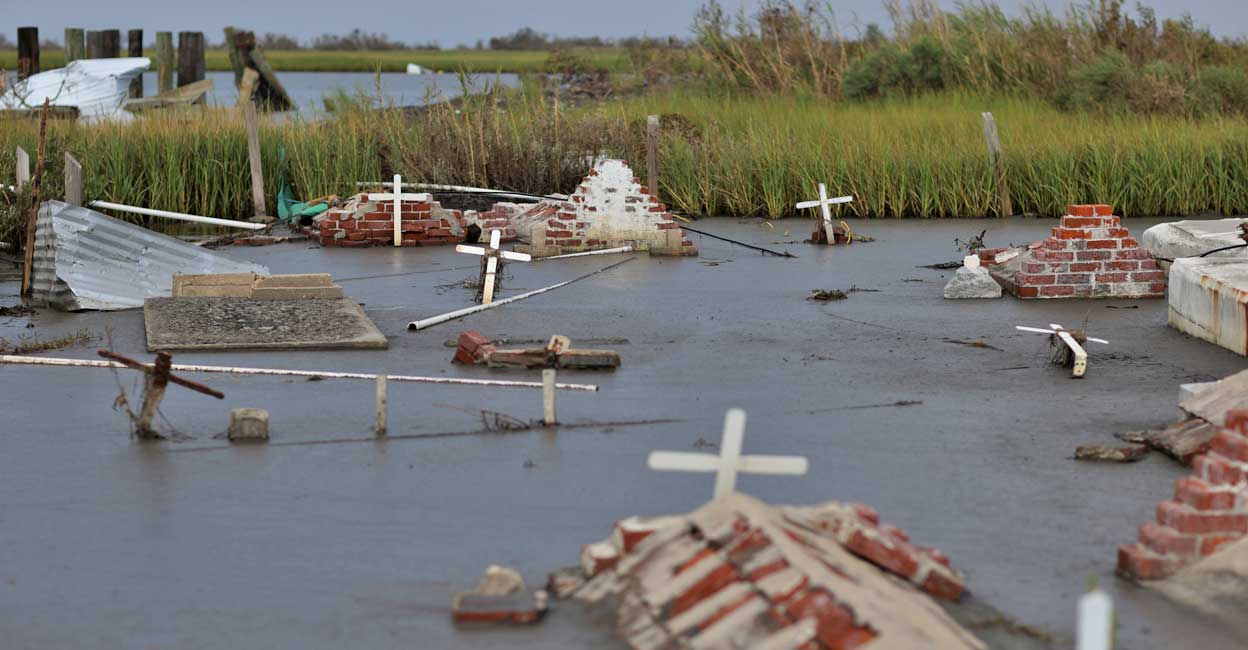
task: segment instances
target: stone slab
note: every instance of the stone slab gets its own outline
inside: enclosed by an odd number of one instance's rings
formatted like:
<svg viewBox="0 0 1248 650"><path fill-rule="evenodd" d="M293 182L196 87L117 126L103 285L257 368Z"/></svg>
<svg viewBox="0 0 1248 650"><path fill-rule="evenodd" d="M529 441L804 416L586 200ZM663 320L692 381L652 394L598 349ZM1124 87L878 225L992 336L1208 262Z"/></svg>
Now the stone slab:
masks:
<svg viewBox="0 0 1248 650"><path fill-rule="evenodd" d="M1169 259L1196 256L1214 249L1244 243L1235 231L1248 220L1237 218L1210 220L1189 220L1159 224L1145 230L1141 237L1141 246L1155 257ZM1240 249L1215 253L1209 257L1244 257L1244 251Z"/></svg>
<svg viewBox="0 0 1248 650"><path fill-rule="evenodd" d="M252 290L251 297L256 300L303 300L326 299L336 299L345 297L343 289L338 285L326 287L257 287Z"/></svg>
<svg viewBox="0 0 1248 650"><path fill-rule="evenodd" d="M154 298L146 301L143 309L148 351L271 349L385 349L388 345L386 338L372 322L359 304L349 298L293 300L260 300L245 298Z"/></svg>
<svg viewBox="0 0 1248 650"><path fill-rule="evenodd" d="M949 299L981 299L1000 298L1003 294L1001 285L996 281L987 269L977 265L973 267L967 266L960 267L944 288L944 298ZM967 258L978 261L977 257Z"/></svg>
<svg viewBox="0 0 1248 650"><path fill-rule="evenodd" d="M330 287L335 286L329 273L313 273L311 274L286 274L274 276L258 276L255 280L254 285L256 289L279 288L301 288Z"/></svg>
<svg viewBox="0 0 1248 650"><path fill-rule="evenodd" d="M1169 272L1169 303L1168 318L1170 326L1188 334L1219 345L1242 355L1248 355L1248 261L1231 260L1212 258L1189 258L1175 260Z"/></svg>
<svg viewBox="0 0 1248 650"><path fill-rule="evenodd" d="M238 408L231 411L229 428L227 434L229 441L265 441L269 439L269 414L265 409L255 408Z"/></svg>

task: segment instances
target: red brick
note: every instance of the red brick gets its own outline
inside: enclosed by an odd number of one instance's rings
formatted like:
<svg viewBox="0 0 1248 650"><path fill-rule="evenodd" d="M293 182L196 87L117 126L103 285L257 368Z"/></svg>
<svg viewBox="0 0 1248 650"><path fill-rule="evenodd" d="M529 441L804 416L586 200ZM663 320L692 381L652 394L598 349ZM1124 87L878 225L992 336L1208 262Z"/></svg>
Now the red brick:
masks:
<svg viewBox="0 0 1248 650"><path fill-rule="evenodd" d="M355 231L347 234L347 239L351 241L362 241L366 238L366 234L361 231Z"/></svg>
<svg viewBox="0 0 1248 650"><path fill-rule="evenodd" d="M1071 296L1075 294L1075 288L1071 285L1052 285L1048 286L1040 287L1040 297L1052 297Z"/></svg>
<svg viewBox="0 0 1248 650"><path fill-rule="evenodd" d="M1112 255L1111 251L1104 250L1093 250L1089 251L1079 251L1076 256L1079 261L1108 260Z"/></svg>
<svg viewBox="0 0 1248 650"><path fill-rule="evenodd" d="M1224 545L1237 541L1243 536L1235 535L1224 536L1210 535L1202 538L1199 552L1201 556L1208 556L1215 552Z"/></svg>
<svg viewBox="0 0 1248 650"><path fill-rule="evenodd" d="M1133 261L1108 261L1103 263L1106 271L1135 271L1141 267L1141 262Z"/></svg>
<svg viewBox="0 0 1248 650"><path fill-rule="evenodd" d="M670 608L670 615L675 616L687 610L726 586L733 583L740 577L736 568L730 564L725 563L713 570L695 583L687 590L673 599Z"/></svg>
<svg viewBox="0 0 1248 650"><path fill-rule="evenodd" d="M1068 208L1068 212L1070 216L1081 217L1096 217L1095 205L1081 204L1079 205L1070 205Z"/></svg>
<svg viewBox="0 0 1248 650"><path fill-rule="evenodd" d="M1248 471L1242 466L1235 464L1218 454L1203 454L1193 457L1192 464L1194 475L1213 485L1234 485L1248 482Z"/></svg>
<svg viewBox="0 0 1248 650"><path fill-rule="evenodd" d="M337 240L335 245L342 247L353 248L357 248L368 247L372 245L370 241L357 241L346 239Z"/></svg>
<svg viewBox="0 0 1248 650"><path fill-rule="evenodd" d="M1224 428L1248 437L1248 409L1235 409L1227 412L1225 417Z"/></svg>
<svg viewBox="0 0 1248 650"><path fill-rule="evenodd" d="M1139 242L1135 238L1127 237L1122 240L1122 248L1139 248Z"/></svg>
<svg viewBox="0 0 1248 650"><path fill-rule="evenodd" d="M1248 461L1248 438L1228 430L1222 430L1215 435L1211 444L1211 450L1226 458L1243 463Z"/></svg>
<svg viewBox="0 0 1248 650"><path fill-rule="evenodd" d="M1042 241L1043 248L1052 251L1065 251L1068 247L1068 243L1063 240L1051 237Z"/></svg>
<svg viewBox="0 0 1248 650"><path fill-rule="evenodd" d="M965 589L964 584L952 578L947 574L937 569L932 569L919 587L932 596L956 602Z"/></svg>
<svg viewBox="0 0 1248 650"><path fill-rule="evenodd" d="M1148 282L1165 281L1167 277L1166 273L1162 271L1142 271L1130 274L1133 282Z"/></svg>
<svg viewBox="0 0 1248 650"><path fill-rule="evenodd" d="M1059 240L1065 240L1088 239L1091 233L1084 229L1077 229L1057 227L1052 230L1052 236Z"/></svg>
<svg viewBox="0 0 1248 650"><path fill-rule="evenodd" d="M1172 500L1160 502L1157 509L1157 522L1187 534L1228 533L1243 534L1248 531L1248 514L1200 511L1196 510L1185 504Z"/></svg>
<svg viewBox="0 0 1248 650"><path fill-rule="evenodd" d="M1113 258L1120 260L1147 260L1152 259L1150 254L1145 250L1134 247L1127 247L1124 242L1123 250L1116 251Z"/></svg>
<svg viewBox="0 0 1248 650"><path fill-rule="evenodd" d="M1085 274L1068 273L1066 274L1058 274L1056 282L1059 284L1070 284L1074 285L1079 284L1085 284L1091 282L1092 278L1091 274Z"/></svg>
<svg viewBox="0 0 1248 650"><path fill-rule="evenodd" d="M1149 550L1138 544L1134 544L1127 546L1119 546L1118 555L1117 571L1120 575L1141 580L1149 580L1165 578L1174 573L1179 567L1179 563L1176 559L1164 557Z"/></svg>
<svg viewBox="0 0 1248 650"><path fill-rule="evenodd" d="M1177 500L1199 510L1227 510L1235 507L1236 495L1235 491L1214 489L1211 485L1197 478L1190 476L1176 480L1175 495Z"/></svg>
<svg viewBox="0 0 1248 650"><path fill-rule="evenodd" d="M1014 291L1015 295L1020 298L1035 298L1039 297L1039 287L1029 287L1019 286Z"/></svg>
<svg viewBox="0 0 1248 650"><path fill-rule="evenodd" d="M1017 276L1017 283L1029 286L1046 285L1050 285L1056 283L1056 276L1051 274L1047 275L1033 275L1020 272Z"/></svg>
<svg viewBox="0 0 1248 650"><path fill-rule="evenodd" d="M1120 272L1116 273L1098 273L1095 280L1098 283L1119 283L1128 282L1129 278L1129 274L1124 272Z"/></svg>
<svg viewBox="0 0 1248 650"><path fill-rule="evenodd" d="M845 546L851 552L889 571L906 578L912 577L917 570L919 565L916 559L906 545L891 543L880 538L875 535L870 535L860 530L851 536Z"/></svg>
<svg viewBox="0 0 1248 650"><path fill-rule="evenodd" d="M1036 260L1052 262L1070 262L1075 260L1075 253L1067 251L1041 250L1036 252L1034 256Z"/></svg>
<svg viewBox="0 0 1248 650"><path fill-rule="evenodd" d="M573 233L569 231L548 230L546 233L546 237L553 239L569 238L572 237Z"/></svg>
<svg viewBox="0 0 1248 650"><path fill-rule="evenodd" d="M1097 217L1086 217L1066 216L1061 218L1061 228L1095 228L1104 226L1101 218Z"/></svg>
<svg viewBox="0 0 1248 650"><path fill-rule="evenodd" d="M1119 240L1115 239L1096 239L1087 241L1087 249L1091 250L1114 249L1119 248Z"/></svg>
<svg viewBox="0 0 1248 650"><path fill-rule="evenodd" d="M1096 216L1105 217L1113 216L1113 209L1111 205L1105 204L1093 204L1094 213Z"/></svg>
<svg viewBox="0 0 1248 650"><path fill-rule="evenodd" d="M878 526L880 522L878 511L868 505L860 503L852 503L851 506L859 518L873 526Z"/></svg>
<svg viewBox="0 0 1248 650"><path fill-rule="evenodd" d="M1139 271L1154 271L1161 270L1160 267L1156 261L1151 259L1139 262Z"/></svg>
<svg viewBox="0 0 1248 650"><path fill-rule="evenodd" d="M1199 535L1185 535L1172 528L1153 522L1147 522L1139 528L1139 540L1142 545L1156 553L1162 555L1171 554L1183 557L1191 557L1199 554L1200 540Z"/></svg>
<svg viewBox="0 0 1248 650"><path fill-rule="evenodd" d="M1102 262L1078 262L1069 265L1069 272L1083 273L1094 272L1101 270Z"/></svg>
<svg viewBox="0 0 1248 650"><path fill-rule="evenodd" d="M1164 296L1166 292L1166 285L1163 281L1159 283L1154 283L1150 284L1150 294Z"/></svg>

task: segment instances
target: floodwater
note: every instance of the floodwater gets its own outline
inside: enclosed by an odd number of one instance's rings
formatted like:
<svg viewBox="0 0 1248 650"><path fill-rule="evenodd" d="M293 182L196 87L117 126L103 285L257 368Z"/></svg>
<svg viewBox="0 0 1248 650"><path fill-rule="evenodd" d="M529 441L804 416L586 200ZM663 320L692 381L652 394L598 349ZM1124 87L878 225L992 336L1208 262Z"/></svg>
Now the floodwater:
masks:
<svg viewBox="0 0 1248 650"><path fill-rule="evenodd" d="M380 87L381 105L408 106L430 104L460 96L466 86L470 93L482 92L490 85L500 84L506 87L518 87L519 77L515 74L473 74L464 78L452 73L430 73L415 75L400 73L336 72L279 72L279 79L301 112L310 115L325 113L324 98L342 91L353 95L364 94L377 101ZM206 77L214 82L214 88L209 97L211 104L221 106L234 106L237 102L238 93L232 72L207 72ZM155 71L143 74L145 95L154 95L158 84Z"/></svg>
<svg viewBox="0 0 1248 650"><path fill-rule="evenodd" d="M445 286L472 276L478 264L450 248L340 250L297 244L227 250L280 273L331 271L391 339L389 351L176 353L175 362L537 380L539 373L452 366L445 342L467 328L498 338L626 338L623 367L613 373L561 372L561 380L600 384L600 393L560 393L559 418L567 423L676 418L679 423L404 440L301 444L371 436L372 382L195 375L227 395L222 402L171 385L162 411L187 442L141 443L128 439L126 419L111 408L120 382L134 393L134 372L0 366L5 423L0 430L0 637L5 648L611 648L611 623L561 602L540 627L459 630L450 623L450 598L492 563L515 567L535 589L552 569L576 564L583 544L605 538L618 518L689 511L711 496L709 475L649 472L644 462L651 449L693 450L699 439L717 442L725 409L740 405L750 414L744 452L807 455L811 469L806 477L740 477L739 489L776 504L847 500L868 503L919 543L946 551L978 599L1055 636L1055 647L1071 647L1076 599L1093 575L1116 596L1120 650L1242 647L1229 633L1113 576L1117 545L1130 542L1186 469L1157 453L1131 465L1071 461L1077 444L1115 444L1112 434L1174 422L1179 383L1216 379L1245 368L1245 359L1167 328L1165 301L944 301L940 293L950 273L916 267L960 258L952 242L987 227L990 246L1038 240L1053 221L885 221L854 224L879 241L833 248L781 242L803 239L809 221L702 220L698 228L799 254L797 259L776 258L694 234L703 256L685 260L646 257L553 292L418 332L407 332L406 322L469 305L471 290ZM484 408L526 419L541 417L540 391L390 383L391 434L476 431ZM52 337L85 327L110 337L117 352L144 357L142 315L131 313L53 314L0 321L0 337ZM1014 325L1083 324L1112 344L1095 348L1086 379L1047 366L1046 337L1016 332ZM510 266L503 296L569 279L619 259L604 256ZM234 447L215 439L236 407L264 407L272 414L272 444ZM811 288L865 289L835 303L806 302ZM6 304L14 300L17 284L0 284ZM91 358L86 347L53 354Z"/></svg>

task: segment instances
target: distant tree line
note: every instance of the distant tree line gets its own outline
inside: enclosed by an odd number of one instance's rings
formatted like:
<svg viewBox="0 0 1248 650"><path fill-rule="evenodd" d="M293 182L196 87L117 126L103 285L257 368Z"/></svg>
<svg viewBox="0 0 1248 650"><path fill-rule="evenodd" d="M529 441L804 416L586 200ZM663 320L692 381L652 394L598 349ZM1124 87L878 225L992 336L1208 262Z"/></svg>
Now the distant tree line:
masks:
<svg viewBox="0 0 1248 650"><path fill-rule="evenodd" d="M627 48L643 46L682 47L686 44L676 37L659 38L640 36L627 37L619 39L604 38L595 36L587 37L563 37L540 33L530 27L523 27L508 35L488 39L488 48L494 50L537 50L546 51L570 48L601 48L618 47ZM477 44L478 50L485 45L479 40Z"/></svg>

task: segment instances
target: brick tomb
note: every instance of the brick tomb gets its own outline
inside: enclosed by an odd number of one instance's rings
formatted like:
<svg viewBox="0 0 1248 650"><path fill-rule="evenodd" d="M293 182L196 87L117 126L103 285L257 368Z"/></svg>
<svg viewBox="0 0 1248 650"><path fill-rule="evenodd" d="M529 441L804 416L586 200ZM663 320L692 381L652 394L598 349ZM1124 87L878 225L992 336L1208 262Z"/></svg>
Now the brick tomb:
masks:
<svg viewBox="0 0 1248 650"><path fill-rule="evenodd" d="M984 260L994 278L1008 291L1019 298L1164 298L1166 291L1166 274L1121 224L1120 216L1113 216L1111 205L1072 205L1050 237L1031 245L1020 255L1005 263L995 265L991 255Z"/></svg>
<svg viewBox="0 0 1248 650"><path fill-rule="evenodd" d="M401 202L400 222L402 246L437 245L466 242L468 227L475 225L482 229L481 241L488 241L488 232L493 229L502 229L502 241L513 241L517 235L507 219L508 213L497 206L488 212L464 211L443 208L437 201L427 200L419 201L405 200ZM343 207L332 209L317 217L320 243L324 246L358 247L375 246L393 246L393 201L369 201L365 193L350 198Z"/></svg>

